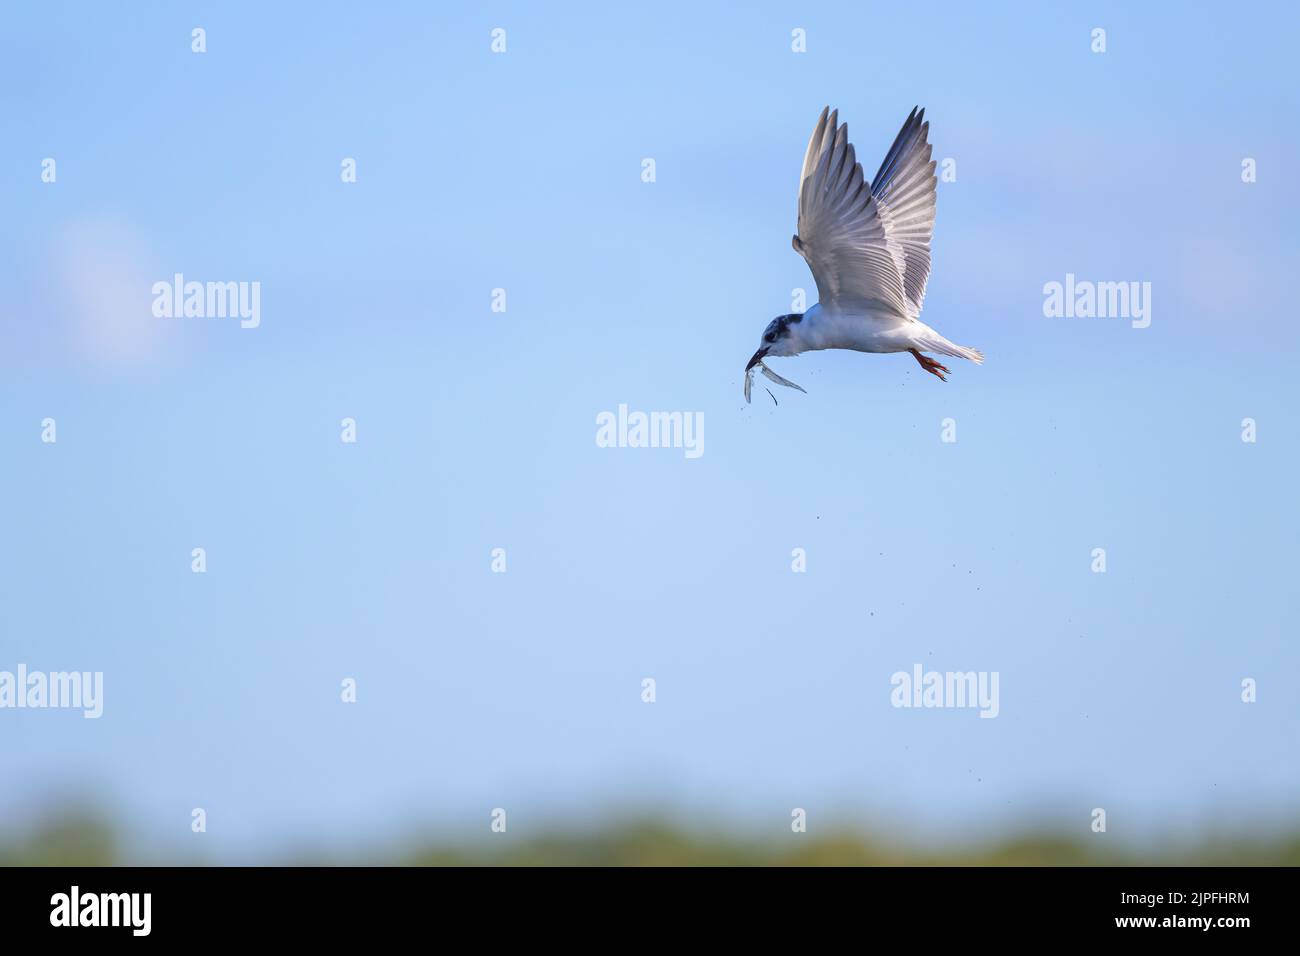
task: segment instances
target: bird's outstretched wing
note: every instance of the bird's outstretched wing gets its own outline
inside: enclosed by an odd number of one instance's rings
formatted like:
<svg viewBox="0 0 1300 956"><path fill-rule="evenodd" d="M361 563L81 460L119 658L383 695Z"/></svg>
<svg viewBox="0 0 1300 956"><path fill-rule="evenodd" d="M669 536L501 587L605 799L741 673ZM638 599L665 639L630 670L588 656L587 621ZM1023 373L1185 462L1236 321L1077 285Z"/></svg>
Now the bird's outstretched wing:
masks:
<svg viewBox="0 0 1300 956"><path fill-rule="evenodd" d="M913 109L886 156L873 184L865 180L845 125L838 124L836 112L824 109L807 147L800 183L798 230L792 245L807 261L816 281L820 301L824 304L875 303L907 319L919 315L930 268L930 245L935 218L936 182L924 111Z"/></svg>

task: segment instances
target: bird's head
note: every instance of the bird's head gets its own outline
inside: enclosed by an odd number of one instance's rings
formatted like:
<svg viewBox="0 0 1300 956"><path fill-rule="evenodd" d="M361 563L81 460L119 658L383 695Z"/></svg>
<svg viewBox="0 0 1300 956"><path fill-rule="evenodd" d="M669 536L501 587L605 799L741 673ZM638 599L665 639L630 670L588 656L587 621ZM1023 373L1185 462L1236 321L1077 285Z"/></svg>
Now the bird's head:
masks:
<svg viewBox="0 0 1300 956"><path fill-rule="evenodd" d="M799 347L794 332L804 316L799 313L778 316L768 324L763 334L760 346L746 366L747 372L767 356L781 357L795 355L805 350Z"/></svg>

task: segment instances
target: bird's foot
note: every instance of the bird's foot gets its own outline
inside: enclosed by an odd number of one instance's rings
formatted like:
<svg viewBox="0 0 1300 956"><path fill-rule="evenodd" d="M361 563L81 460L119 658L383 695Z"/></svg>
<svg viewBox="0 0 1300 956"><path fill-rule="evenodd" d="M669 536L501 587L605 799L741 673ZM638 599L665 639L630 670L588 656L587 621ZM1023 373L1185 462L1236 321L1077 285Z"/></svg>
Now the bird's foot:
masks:
<svg viewBox="0 0 1300 956"><path fill-rule="evenodd" d="M938 362L921 354L915 348L907 350L913 355L924 370L938 377L942 381L946 381L945 374L950 374L950 370Z"/></svg>

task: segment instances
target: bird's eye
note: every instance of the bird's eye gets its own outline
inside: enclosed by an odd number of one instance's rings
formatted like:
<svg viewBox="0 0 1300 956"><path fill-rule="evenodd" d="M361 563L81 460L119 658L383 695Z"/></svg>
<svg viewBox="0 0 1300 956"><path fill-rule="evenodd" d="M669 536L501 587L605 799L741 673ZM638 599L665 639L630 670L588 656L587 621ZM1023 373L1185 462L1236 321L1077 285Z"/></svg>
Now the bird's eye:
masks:
<svg viewBox="0 0 1300 956"><path fill-rule="evenodd" d="M769 332L764 335L764 341L770 343L774 342L776 338L776 334L773 332Z"/></svg>

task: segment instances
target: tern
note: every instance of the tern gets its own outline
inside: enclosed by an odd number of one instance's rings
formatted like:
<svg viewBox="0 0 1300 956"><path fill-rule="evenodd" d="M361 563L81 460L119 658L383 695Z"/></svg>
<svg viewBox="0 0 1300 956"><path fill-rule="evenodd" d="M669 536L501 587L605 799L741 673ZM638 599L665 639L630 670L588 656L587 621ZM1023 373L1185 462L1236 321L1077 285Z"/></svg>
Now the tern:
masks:
<svg viewBox="0 0 1300 956"><path fill-rule="evenodd" d="M762 362L765 357L785 357L820 349L845 349L876 353L911 352L923 369L945 382L950 370L922 352L965 358L979 364L984 356L978 349L956 345L919 319L931 264L930 248L935 218L937 184L923 109L914 108L896 137L873 181L868 182L837 112L824 108L810 139L803 163L798 196L798 231L791 243L807 262L817 287L819 302L806 312L780 315L767 324L759 347L745 368L744 393L749 402L754 367L775 383L805 391L777 374Z"/></svg>

